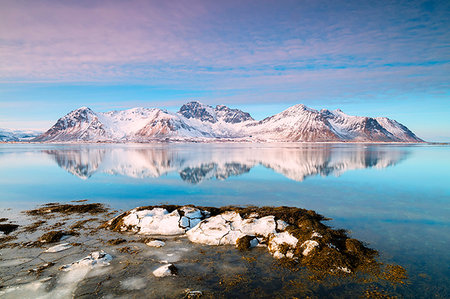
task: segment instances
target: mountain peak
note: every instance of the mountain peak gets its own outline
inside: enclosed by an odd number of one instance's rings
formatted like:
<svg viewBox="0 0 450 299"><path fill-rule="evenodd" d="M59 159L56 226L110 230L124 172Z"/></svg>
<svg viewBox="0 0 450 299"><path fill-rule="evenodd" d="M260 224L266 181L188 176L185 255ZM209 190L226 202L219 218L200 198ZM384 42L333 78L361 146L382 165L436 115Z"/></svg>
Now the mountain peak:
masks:
<svg viewBox="0 0 450 299"><path fill-rule="evenodd" d="M298 113L309 112L318 113L318 111L314 109L310 108L303 104L297 104L295 105L290 107L284 110L283 113L288 114L293 114Z"/></svg>
<svg viewBox="0 0 450 299"><path fill-rule="evenodd" d="M178 112L180 114L189 119L194 118L194 119L198 119L202 121L207 121L213 123L217 122L217 118L214 110L213 107L206 105L203 104L198 101L192 101L182 105L182 106Z"/></svg>

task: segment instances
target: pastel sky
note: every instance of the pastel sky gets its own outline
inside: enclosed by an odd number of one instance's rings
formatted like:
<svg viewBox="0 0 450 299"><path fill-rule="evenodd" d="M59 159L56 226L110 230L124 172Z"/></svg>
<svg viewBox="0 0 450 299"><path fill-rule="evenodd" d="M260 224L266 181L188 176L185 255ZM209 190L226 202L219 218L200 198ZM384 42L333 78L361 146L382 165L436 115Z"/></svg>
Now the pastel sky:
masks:
<svg viewBox="0 0 450 299"><path fill-rule="evenodd" d="M450 141L450 1L355 1L287 0L207 1L185 0L181 1L81 0L56 1L48 0L0 0L0 127L19 129L48 129L59 117L81 106L87 106L96 111L105 111L143 106L164 108L175 112L183 103L194 99L212 105L223 104L246 110L258 119L277 113L294 104L302 103L313 108L341 109L348 114L371 116L385 116L396 119L428 141Z"/></svg>

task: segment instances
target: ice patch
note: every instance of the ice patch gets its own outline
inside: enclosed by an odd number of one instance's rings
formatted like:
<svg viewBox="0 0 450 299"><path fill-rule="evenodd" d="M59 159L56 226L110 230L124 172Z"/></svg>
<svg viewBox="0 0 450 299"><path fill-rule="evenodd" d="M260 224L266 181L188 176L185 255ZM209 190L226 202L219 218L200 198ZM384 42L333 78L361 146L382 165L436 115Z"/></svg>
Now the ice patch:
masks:
<svg viewBox="0 0 450 299"><path fill-rule="evenodd" d="M268 247L269 250L275 258L281 258L285 257L292 258L294 257L294 250L298 242L298 239L291 235L290 233L286 232L280 232L282 233L277 233L272 235L269 240ZM287 246L286 254L282 252L283 246Z"/></svg>
<svg viewBox="0 0 450 299"><path fill-rule="evenodd" d="M276 222L277 226L277 228L279 231L283 231L290 225L284 221L280 219L279 218Z"/></svg>
<svg viewBox="0 0 450 299"><path fill-rule="evenodd" d="M129 214L123 218L124 227L121 229L127 230L128 226L133 227L133 230L139 233L143 234L176 235L183 234L188 230L197 225L201 220L209 215L207 211L202 211L196 208L184 206L178 210L175 210L170 213L165 209L161 208L155 208L148 210L137 211L136 209L131 210ZM181 217L180 212L185 215Z"/></svg>
<svg viewBox="0 0 450 299"><path fill-rule="evenodd" d="M46 250L45 251L45 252L50 253L54 253L58 252L63 251L72 247L69 243L61 243L63 244L56 245L51 247Z"/></svg>
<svg viewBox="0 0 450 299"><path fill-rule="evenodd" d="M98 266L106 266L110 265L110 261L112 260L112 256L106 253L102 250L102 251L93 252L86 257L78 261L74 262L70 264L64 265L60 267L60 270L65 271L70 271L74 269L81 268L92 268Z"/></svg>
<svg viewBox="0 0 450 299"><path fill-rule="evenodd" d="M304 249L302 253L304 256L308 256L312 251L314 248L319 246L319 243L316 241L310 240L308 240L303 243L302 242L301 248L305 248Z"/></svg>
<svg viewBox="0 0 450 299"><path fill-rule="evenodd" d="M130 290L138 290L144 288L146 285L146 283L144 279L143 278L135 277L131 277L121 282L121 286L123 289Z"/></svg>

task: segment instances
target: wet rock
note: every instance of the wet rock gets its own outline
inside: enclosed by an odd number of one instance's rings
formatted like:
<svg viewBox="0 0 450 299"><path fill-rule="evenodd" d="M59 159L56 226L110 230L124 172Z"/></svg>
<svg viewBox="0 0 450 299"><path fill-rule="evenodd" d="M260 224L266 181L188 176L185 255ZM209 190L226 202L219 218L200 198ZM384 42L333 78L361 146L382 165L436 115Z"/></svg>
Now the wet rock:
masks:
<svg viewBox="0 0 450 299"><path fill-rule="evenodd" d="M27 272L32 273L34 273L39 274L46 269L49 268L55 264L53 262L49 262L47 263L46 263L30 270Z"/></svg>
<svg viewBox="0 0 450 299"><path fill-rule="evenodd" d="M178 274L178 269L172 264L167 264L160 267L153 271L153 275L157 277L158 277L174 276Z"/></svg>
<svg viewBox="0 0 450 299"><path fill-rule="evenodd" d="M20 225L12 224L0 224L0 232L4 234L5 235L7 235L16 230L19 226Z"/></svg>

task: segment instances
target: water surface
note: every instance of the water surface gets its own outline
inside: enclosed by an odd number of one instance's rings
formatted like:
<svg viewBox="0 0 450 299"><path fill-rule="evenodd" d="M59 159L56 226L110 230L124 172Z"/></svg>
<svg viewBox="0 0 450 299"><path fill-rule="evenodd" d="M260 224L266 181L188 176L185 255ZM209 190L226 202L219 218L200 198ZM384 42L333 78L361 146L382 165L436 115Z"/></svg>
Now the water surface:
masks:
<svg viewBox="0 0 450 299"><path fill-rule="evenodd" d="M177 204L191 204L208 206L247 205L295 206L313 210L333 219L329 224L335 227L349 229L354 237L364 241L382 253L381 260L402 265L408 270L411 284L400 290L405 295L449 297L450 255L448 251L450 235L449 207L450 199L450 148L446 146L414 145L325 144L185 144L131 145L40 145L2 144L0 150L0 218L10 212L5 209L22 210L29 209L43 203L88 199L92 202L105 202L114 208L128 209L141 205L164 203Z"/></svg>

